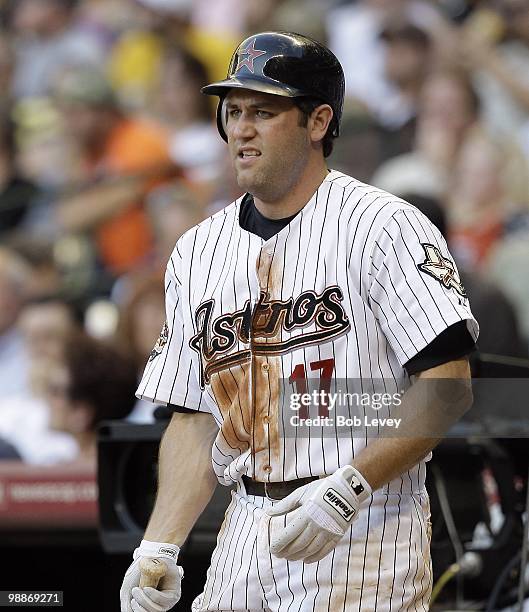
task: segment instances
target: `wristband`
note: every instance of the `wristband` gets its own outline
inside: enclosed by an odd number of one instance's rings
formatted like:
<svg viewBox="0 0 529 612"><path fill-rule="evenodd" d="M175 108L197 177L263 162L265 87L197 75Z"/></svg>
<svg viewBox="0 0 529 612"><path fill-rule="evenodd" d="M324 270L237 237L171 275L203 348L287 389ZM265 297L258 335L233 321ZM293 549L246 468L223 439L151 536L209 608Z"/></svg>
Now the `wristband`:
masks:
<svg viewBox="0 0 529 612"><path fill-rule="evenodd" d="M349 465L346 470L343 471L342 476L349 484L357 497L359 504L361 504L372 495L372 489L368 482L357 469Z"/></svg>
<svg viewBox="0 0 529 612"><path fill-rule="evenodd" d="M176 563L180 549L177 545L170 543L166 543L154 542L146 540L142 540L140 546L135 549L133 556L134 561L140 556L145 557L167 558L172 560Z"/></svg>

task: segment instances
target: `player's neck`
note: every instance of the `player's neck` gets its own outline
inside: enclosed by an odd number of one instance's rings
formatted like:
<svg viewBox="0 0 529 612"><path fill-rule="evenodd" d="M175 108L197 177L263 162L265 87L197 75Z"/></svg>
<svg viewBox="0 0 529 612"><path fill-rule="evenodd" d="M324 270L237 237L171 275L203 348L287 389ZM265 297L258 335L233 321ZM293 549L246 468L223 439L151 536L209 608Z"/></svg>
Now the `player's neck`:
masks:
<svg viewBox="0 0 529 612"><path fill-rule="evenodd" d="M323 158L316 163L307 165L307 166L301 178L296 184L285 196L278 200L271 202L267 202L254 195L254 202L257 209L264 217L271 219L283 219L294 215L302 209L310 200L327 175L328 169Z"/></svg>

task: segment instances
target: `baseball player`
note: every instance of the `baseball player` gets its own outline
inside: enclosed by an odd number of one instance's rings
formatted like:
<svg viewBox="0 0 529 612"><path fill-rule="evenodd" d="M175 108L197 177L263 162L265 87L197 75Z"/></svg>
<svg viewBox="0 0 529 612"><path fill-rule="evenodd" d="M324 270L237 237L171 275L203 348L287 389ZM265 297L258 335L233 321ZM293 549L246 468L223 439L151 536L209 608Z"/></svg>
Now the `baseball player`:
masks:
<svg viewBox="0 0 529 612"><path fill-rule="evenodd" d="M389 390L403 389L404 404L413 405L427 417L439 414L439 399L415 393L419 382L430 379L469 380L468 356L479 333L454 264L441 235L418 210L398 198L325 166L340 127L344 90L343 69L334 55L318 42L294 33L266 32L247 37L234 52L226 80L204 87L205 94L219 96L217 119L220 135L228 144L237 180L245 195L180 237L168 264L165 283L167 320L145 370L137 396L169 405L175 411L161 443L158 493L151 519L121 588L121 612L169 610L180 598L183 570L178 564L179 550L219 482L234 489L211 561L203 593L193 602L193 610L337 611L342 610L427 610L431 586L428 497L425 488L425 463L439 436L358 435L356 430L320 427L288 436L289 409L283 400L285 387L301 393L315 384L328 393L334 380L383 380ZM146 557L163 561L168 568L157 587L139 587L140 565ZM297 417L330 416L329 404L298 409ZM465 408L471 399L466 385L457 394Z"/></svg>

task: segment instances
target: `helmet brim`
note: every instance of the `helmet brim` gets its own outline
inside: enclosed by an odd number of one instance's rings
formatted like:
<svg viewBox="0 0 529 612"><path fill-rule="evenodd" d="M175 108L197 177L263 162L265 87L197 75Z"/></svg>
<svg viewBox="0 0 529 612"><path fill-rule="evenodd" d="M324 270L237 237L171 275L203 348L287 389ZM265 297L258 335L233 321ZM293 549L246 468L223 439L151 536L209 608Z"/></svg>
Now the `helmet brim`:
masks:
<svg viewBox="0 0 529 612"><path fill-rule="evenodd" d="M201 92L207 95L215 95L224 97L230 89L246 89L290 98L311 95L306 92L296 88L268 79L240 79L234 77L202 87Z"/></svg>

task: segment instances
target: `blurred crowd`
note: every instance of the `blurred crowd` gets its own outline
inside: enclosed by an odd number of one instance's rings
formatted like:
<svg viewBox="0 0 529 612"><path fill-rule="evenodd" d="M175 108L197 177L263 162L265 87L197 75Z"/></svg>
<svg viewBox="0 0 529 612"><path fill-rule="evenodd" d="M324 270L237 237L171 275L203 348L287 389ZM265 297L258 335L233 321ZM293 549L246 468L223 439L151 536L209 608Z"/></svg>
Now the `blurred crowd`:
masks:
<svg viewBox="0 0 529 612"><path fill-rule="evenodd" d="M154 407L134 399L135 386L164 321L164 266L180 234L239 196L225 145L216 130L212 100L200 94L202 85L224 77L233 49L247 34L272 28L311 35L330 46L344 66L347 86L343 126L328 165L405 198L431 218L446 236L481 326L481 351L526 358L529 344L529 7L527 0L169 0L0 0L0 456L42 465L75 460L95 461L97 423L104 419L125 417L134 422L151 422Z"/></svg>

